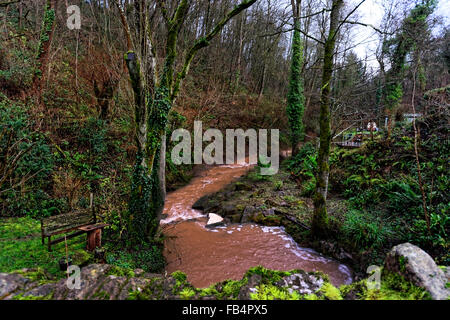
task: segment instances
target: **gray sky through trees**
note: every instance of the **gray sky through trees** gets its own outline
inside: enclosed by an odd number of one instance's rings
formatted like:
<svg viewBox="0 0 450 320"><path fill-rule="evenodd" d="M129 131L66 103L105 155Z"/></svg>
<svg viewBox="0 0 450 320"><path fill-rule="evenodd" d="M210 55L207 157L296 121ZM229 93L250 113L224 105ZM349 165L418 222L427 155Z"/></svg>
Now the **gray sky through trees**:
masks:
<svg viewBox="0 0 450 320"><path fill-rule="evenodd" d="M375 58L375 52L377 48L377 36L371 28L356 25L352 32L355 44L362 43L355 47L354 51L362 58L367 57L368 63L371 67L378 68L378 64ZM380 3L380 0L367 0L355 13L355 14L360 16L359 21L369 24L379 28L383 15L383 8ZM439 0L438 8L433 16L441 16L446 27L450 25L450 0ZM349 6L356 6L361 0L351 0ZM438 32L439 30L434 30L434 32Z"/></svg>

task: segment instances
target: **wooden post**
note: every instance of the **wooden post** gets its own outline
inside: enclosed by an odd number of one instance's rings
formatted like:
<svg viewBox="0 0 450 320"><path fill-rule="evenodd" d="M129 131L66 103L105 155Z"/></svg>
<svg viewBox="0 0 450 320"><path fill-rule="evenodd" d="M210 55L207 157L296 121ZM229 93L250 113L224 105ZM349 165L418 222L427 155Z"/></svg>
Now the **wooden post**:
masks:
<svg viewBox="0 0 450 320"><path fill-rule="evenodd" d="M96 247L101 247L101 229L98 229L90 231L87 234L87 251L94 251Z"/></svg>

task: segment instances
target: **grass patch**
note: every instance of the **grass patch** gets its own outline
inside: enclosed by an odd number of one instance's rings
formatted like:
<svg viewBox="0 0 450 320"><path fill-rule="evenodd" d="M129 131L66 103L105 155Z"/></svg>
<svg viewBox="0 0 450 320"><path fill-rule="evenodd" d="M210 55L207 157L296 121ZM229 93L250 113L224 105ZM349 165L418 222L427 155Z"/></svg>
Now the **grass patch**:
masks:
<svg viewBox="0 0 450 320"><path fill-rule="evenodd" d="M20 218L0 218L0 272L10 272L23 269L40 269L44 270L50 275L58 279L67 276L64 272L60 271L58 261L66 256L65 243L62 242L52 246L52 252L47 252L47 245L41 244L40 221L27 217ZM84 250L86 243L85 237L81 236L67 240L68 254L74 257L74 264L79 264L87 261L93 257ZM75 258L80 257L80 259Z"/></svg>

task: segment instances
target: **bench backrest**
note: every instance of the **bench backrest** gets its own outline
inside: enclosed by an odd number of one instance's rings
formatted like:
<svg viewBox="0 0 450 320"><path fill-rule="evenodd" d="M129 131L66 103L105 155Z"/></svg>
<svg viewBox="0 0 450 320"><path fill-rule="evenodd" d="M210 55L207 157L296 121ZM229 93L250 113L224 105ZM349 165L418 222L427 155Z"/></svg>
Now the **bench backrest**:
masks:
<svg viewBox="0 0 450 320"><path fill-rule="evenodd" d="M91 207L89 209L77 211L65 214L62 214L43 219L41 220L42 232L43 236L48 236L56 234L75 229L79 227L95 223L96 219Z"/></svg>

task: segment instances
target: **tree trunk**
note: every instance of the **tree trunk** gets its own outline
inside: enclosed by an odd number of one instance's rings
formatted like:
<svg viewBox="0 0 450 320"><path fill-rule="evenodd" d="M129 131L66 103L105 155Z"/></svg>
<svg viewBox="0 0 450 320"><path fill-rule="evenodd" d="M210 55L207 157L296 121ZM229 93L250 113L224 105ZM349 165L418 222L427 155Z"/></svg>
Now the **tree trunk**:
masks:
<svg viewBox="0 0 450 320"><path fill-rule="evenodd" d="M241 77L241 72L242 66L241 68L242 54L243 49L244 33L244 26L246 19L246 15L242 14L239 26L239 42L238 55L235 73L235 76L233 90L233 97L235 96L237 91L239 88L240 81Z"/></svg>
<svg viewBox="0 0 450 320"><path fill-rule="evenodd" d="M136 50L125 13L118 1L114 2L120 13L121 20L127 39L128 51L126 55L126 60L135 97L136 139L138 149L136 162L133 174L128 214L128 239L130 244L139 244L151 242L157 231L162 213L165 197L165 129L167 124L169 112L176 98L183 80L189 71L190 65L196 53L201 49L209 45L210 41L218 34L230 19L253 4L257 0L244 0L231 11L204 37L197 39L186 55L183 67L180 72L175 72L177 53L177 39L192 2L187 0L181 0L176 8L172 18L167 15L167 9L164 2L160 2L161 10L166 21L168 32L166 40L166 54L162 68L161 78L157 79L156 74L156 57L152 47L147 10L144 0L139 4L135 3L136 17L135 33L138 39L138 45Z"/></svg>
<svg viewBox="0 0 450 320"><path fill-rule="evenodd" d="M159 183L158 198L163 200L161 204L158 207L156 211L158 219L159 220L161 220L163 216L164 205L164 201L166 197L166 182L165 178L166 170L165 171L166 165L166 135L165 132L162 136L161 141L160 153L159 158L158 177Z"/></svg>
<svg viewBox="0 0 450 320"><path fill-rule="evenodd" d="M300 22L301 0L292 1L292 6L294 17L294 31L292 49L291 70L289 88L287 100L287 112L291 133L292 155L296 156L300 150L299 145L304 137L304 132L303 119L305 99L304 94L303 74L302 73L304 61L303 48L300 30L301 27Z"/></svg>
<svg viewBox="0 0 450 320"><path fill-rule="evenodd" d="M328 228L328 216L326 206L328 188L329 170L329 159L331 138L330 117L330 102L331 84L333 68L333 60L339 21L339 15L344 3L343 0L334 0L332 7L330 19L330 28L328 37L325 43L324 61L323 70L320 115L320 142L317 165L316 182L316 189L314 197L314 213L312 227L312 234L316 237L326 237Z"/></svg>
<svg viewBox="0 0 450 320"><path fill-rule="evenodd" d="M37 63L37 67L34 73L33 80L33 88L32 93L36 95L38 99L37 104L40 108L42 105L42 88L45 81L45 72L47 68L49 59L50 49L53 37L56 24L55 22L56 12L56 0L47 0L44 10L44 14L42 23L38 49L36 56Z"/></svg>

